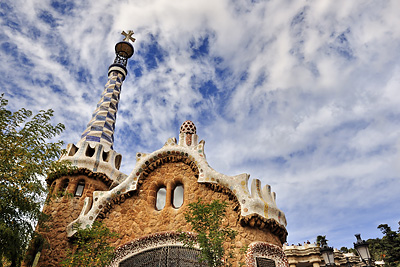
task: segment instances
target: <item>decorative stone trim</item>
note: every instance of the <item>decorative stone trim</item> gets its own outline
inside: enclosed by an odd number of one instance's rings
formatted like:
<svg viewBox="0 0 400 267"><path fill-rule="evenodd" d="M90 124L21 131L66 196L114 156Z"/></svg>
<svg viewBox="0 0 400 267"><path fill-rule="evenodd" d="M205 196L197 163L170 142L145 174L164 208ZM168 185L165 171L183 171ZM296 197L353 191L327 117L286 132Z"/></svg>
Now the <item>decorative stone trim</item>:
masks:
<svg viewBox="0 0 400 267"><path fill-rule="evenodd" d="M109 187L114 187L120 183L127 178L127 175L119 171L120 164L123 157L118 153L111 149L107 149L100 143L86 142L82 142L78 147L73 144L68 144L66 153L59 159L71 162L72 166L89 170L94 173L101 173L107 177L113 183Z"/></svg>
<svg viewBox="0 0 400 267"><path fill-rule="evenodd" d="M276 220L272 219L267 219L263 217L258 214L254 214L246 216L240 216L240 222L242 226L247 225L251 227L256 227L262 230L268 228L273 234L277 235L282 243L286 242L286 240L288 233L285 227L282 227L282 225L278 224ZM214 191L223 193L229 196L229 199L237 205L233 208L240 213L240 204L233 192L225 187L218 184L205 184L209 187Z"/></svg>
<svg viewBox="0 0 400 267"><path fill-rule="evenodd" d="M158 247L175 245L176 246L185 246L179 239L180 233L175 231L167 231L153 234L135 239L117 248L115 252L115 257L109 267L118 267L120 262L136 254ZM187 236L194 241L196 240L196 234L189 232L185 232L189 235Z"/></svg>
<svg viewBox="0 0 400 267"><path fill-rule="evenodd" d="M91 170L84 168L75 168L77 169L72 169L66 172L62 172L62 171L58 172L54 172L49 175L46 179L47 184L49 188L53 181L64 176L77 176L82 175L86 176L91 179L103 181L107 186L111 186L113 182L112 180L108 178L108 176L103 173L96 172L92 172Z"/></svg>
<svg viewBox="0 0 400 267"><path fill-rule="evenodd" d="M114 71L115 72L121 73L122 75L121 80L124 81L126 76L127 76L127 72L126 68L119 64L111 64L109 68L108 75L110 75L110 73Z"/></svg>
<svg viewBox="0 0 400 267"><path fill-rule="evenodd" d="M257 267L256 257L257 258L258 257L271 259L271 260L275 261L276 267L289 267L289 264L286 256L281 247L263 242L254 242L249 245L246 256L246 266L249 267Z"/></svg>
<svg viewBox="0 0 400 267"><path fill-rule="evenodd" d="M190 167L195 174L195 177L198 178L199 176L199 171L198 167L194 161L189 158L189 154L188 153L184 153L177 151L166 151L165 153L159 154L153 158L151 158L147 161L145 163L141 172L141 175L140 179L147 178L148 175L153 171L159 167L166 163L178 162L182 162ZM140 172L137 173L139 176Z"/></svg>
<svg viewBox="0 0 400 267"><path fill-rule="evenodd" d="M240 221L241 225L247 225L251 227L256 227L260 229L269 229L271 233L275 234L279 237L282 244L286 242L286 240L288 233L285 227L277 223L277 221L273 219L269 219L262 217L258 214L251 214L253 215L245 216L241 216Z"/></svg>

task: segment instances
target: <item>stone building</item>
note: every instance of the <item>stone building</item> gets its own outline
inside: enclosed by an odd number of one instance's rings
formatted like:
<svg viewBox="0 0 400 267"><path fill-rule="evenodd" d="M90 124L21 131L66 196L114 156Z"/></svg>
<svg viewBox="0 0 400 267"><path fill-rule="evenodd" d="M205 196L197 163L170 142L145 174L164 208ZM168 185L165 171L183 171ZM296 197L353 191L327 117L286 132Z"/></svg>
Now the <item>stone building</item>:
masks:
<svg viewBox="0 0 400 267"><path fill-rule="evenodd" d="M57 266L66 254L66 250L70 245L70 239L76 232L74 225L82 227L91 227L94 221L101 221L109 228L119 234L119 238L110 242L116 249L116 257L111 266L168 266L202 266L196 262L198 251L186 248L178 239L178 229L188 232L192 229L185 222L184 215L189 203L195 202L200 198L208 203L216 199L228 202L227 215L229 219L229 226L238 232L234 249L235 263L245 262L247 266L288 266L288 262L282 248L287 236L285 214L278 209L275 201L276 197L268 184L263 187L258 179L252 180L250 192L248 188L249 174L227 176L211 168L207 162L204 150L205 142L199 140L194 123L186 120L181 126L178 139L169 138L160 149L149 153L137 153L135 162L129 175L122 173L119 169L121 164L122 156L113 149L113 138L116 117L122 84L127 74L126 63L135 50L130 42L134 40L131 36L133 32L129 31L123 41L116 44L116 57L108 72L108 80L91 120L78 143L68 145L66 153L60 160L68 161L77 168L66 173L57 173L47 178L50 194L57 196L44 207L44 212L51 215L51 230L42 232L49 244L37 256L38 266ZM246 252L240 252L243 246L249 246Z"/></svg>
<svg viewBox="0 0 400 267"><path fill-rule="evenodd" d="M314 243L305 243L302 245L284 245L283 248L288 260L289 267L315 267L326 266L326 265L320 252L320 247ZM360 258L352 253L343 253L334 248L334 254L335 266L340 266L344 267L351 266L364 266L360 260Z"/></svg>

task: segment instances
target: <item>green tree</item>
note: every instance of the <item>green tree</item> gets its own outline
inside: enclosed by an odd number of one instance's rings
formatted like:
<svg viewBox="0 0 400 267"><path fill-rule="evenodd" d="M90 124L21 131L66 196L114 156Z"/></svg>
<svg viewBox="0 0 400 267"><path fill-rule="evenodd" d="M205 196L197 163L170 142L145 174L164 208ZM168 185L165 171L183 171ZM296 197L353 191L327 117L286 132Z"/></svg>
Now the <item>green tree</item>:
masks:
<svg viewBox="0 0 400 267"><path fill-rule="evenodd" d="M349 248L342 246L344 247L341 247L339 251L343 253L352 253L356 255L358 255L356 250L353 248Z"/></svg>
<svg viewBox="0 0 400 267"><path fill-rule="evenodd" d="M182 232L181 235L181 239L184 243L186 245L193 248L196 242L199 244L200 250L199 262L206 262L210 267L223 266L229 265L229 259L232 258L232 254L225 251L224 247L224 243L229 242L232 244L237 234L237 232L229 228L228 225L224 225L223 221L226 216L226 211L227 203L216 200L209 204L203 203L199 198L198 201L189 204L189 210L185 214L185 220L191 225L192 229L197 235L197 239L196 241L194 241L188 237L186 233Z"/></svg>
<svg viewBox="0 0 400 267"><path fill-rule="evenodd" d="M80 229L77 225L76 227L77 231L72 242L73 246L73 249L68 251L68 257L60 264L64 267L86 266L99 267L107 266L113 258L115 248L109 245L109 239L119 237L116 233L112 232L104 225L101 222L95 221L91 228Z"/></svg>
<svg viewBox="0 0 400 267"><path fill-rule="evenodd" d="M377 238L373 239L369 239L367 240L370 253L372 258L376 261L384 260L385 255L386 257L386 252L382 246L381 245L382 240L380 238Z"/></svg>
<svg viewBox="0 0 400 267"><path fill-rule="evenodd" d="M322 236L323 235L318 235L316 239L316 242L319 247L321 244L321 243L325 243L329 240L326 239L326 235Z"/></svg>
<svg viewBox="0 0 400 267"><path fill-rule="evenodd" d="M379 241L375 239L375 242L372 242L372 249L374 254L379 253L382 258L385 262L385 266L392 267L396 267L400 266L400 221L398 231L393 231L390 226L386 224L382 224L377 227L379 228L384 235Z"/></svg>
<svg viewBox="0 0 400 267"><path fill-rule="evenodd" d="M63 124L53 125L49 122L53 114L53 110L40 111L32 117L32 112L23 108L15 112L7 110L8 101L1 94L0 99L0 267L4 258L10 261L12 267L20 265L27 245L34 231L34 223L42 216L41 209L46 190L41 178L56 167L63 163L53 163L62 153L62 141L52 142L53 138L61 133L65 129Z"/></svg>

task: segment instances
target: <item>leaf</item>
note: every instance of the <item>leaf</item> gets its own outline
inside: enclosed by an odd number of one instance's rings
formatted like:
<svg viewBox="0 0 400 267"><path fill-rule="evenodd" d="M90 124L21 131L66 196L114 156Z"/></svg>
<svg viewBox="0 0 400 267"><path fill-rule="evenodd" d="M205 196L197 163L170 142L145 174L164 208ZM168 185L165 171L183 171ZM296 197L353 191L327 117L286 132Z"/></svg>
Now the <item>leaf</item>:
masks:
<svg viewBox="0 0 400 267"><path fill-rule="evenodd" d="M64 130L64 124L51 125L50 120L53 115L53 110L40 111L35 115L30 111L23 108L14 112L7 110L8 101L1 94L0 99L0 254L19 266L29 241L33 233L33 223L42 216L41 209L46 193L46 188L39 177L45 177L52 169L53 163L61 154L63 141L51 141Z"/></svg>
<svg viewBox="0 0 400 267"><path fill-rule="evenodd" d="M199 262L206 262L210 266L222 266L229 265L229 253L226 252L223 246L224 242L231 242L235 239L237 232L222 224L224 218L226 218L226 211L227 203L216 200L210 203L203 203L201 199L197 199L199 201L189 204L189 210L184 213L185 220L191 225L192 229L197 235L197 242L200 248ZM189 238L186 233L181 232L180 240L187 246L193 248L195 244L193 240Z"/></svg>

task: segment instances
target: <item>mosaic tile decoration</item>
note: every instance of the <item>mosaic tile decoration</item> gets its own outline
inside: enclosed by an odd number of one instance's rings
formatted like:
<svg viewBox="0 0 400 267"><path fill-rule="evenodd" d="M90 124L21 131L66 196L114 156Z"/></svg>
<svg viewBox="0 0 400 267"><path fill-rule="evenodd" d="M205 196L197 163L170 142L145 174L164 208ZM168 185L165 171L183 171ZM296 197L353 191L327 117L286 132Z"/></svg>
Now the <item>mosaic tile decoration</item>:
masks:
<svg viewBox="0 0 400 267"><path fill-rule="evenodd" d="M123 180L115 187L108 191L95 191L93 204L90 210L86 213L82 214L67 227L67 233L70 238L77 230L73 230L72 224L80 223L82 227L90 227L103 208L110 203L115 198L128 192L137 190L139 178L141 177L143 171L149 163L159 158L171 155L178 155L186 157L197 166L199 173L198 183L212 183L221 185L229 189L237 198L241 206L241 216L246 216L255 214L267 219L275 220L283 229L287 226L285 215L277 206L275 201L276 195L271 190L270 186L266 185L261 189L261 183L258 179L254 179L251 184L251 194L248 189L249 174L242 174L234 176L228 176L220 173L211 168L208 163L205 156L204 149L205 142L203 140L199 142L196 134L181 132L179 136L179 142L177 143L175 138L170 138L162 148L149 154L137 153L137 160L136 165L129 176ZM190 135L190 146L187 142L188 135Z"/></svg>
<svg viewBox="0 0 400 267"><path fill-rule="evenodd" d="M188 120L183 123L182 124L180 128L180 133L192 134L196 134L196 127L194 123L192 121Z"/></svg>
<svg viewBox="0 0 400 267"><path fill-rule="evenodd" d="M124 76L123 74L117 71L110 71L107 83L95 110L92 115L92 118L89 122L86 129L83 133L80 140L77 145L80 146L81 143L85 142L97 142L103 144L107 148L113 149L115 123L119 100L120 98L121 87Z"/></svg>
<svg viewBox="0 0 400 267"><path fill-rule="evenodd" d="M132 240L132 241L125 244L116 249L115 253L115 257L109 266L110 267L118 267L119 263L138 253L142 252L159 247L166 246L183 246L183 243L179 239L179 232L173 231L169 231L163 232L153 234ZM195 234L187 232L189 238L195 239Z"/></svg>
<svg viewBox="0 0 400 267"><path fill-rule="evenodd" d="M263 242L254 242L250 244L246 254L246 266L251 267L257 267L257 258L264 258L272 260L275 262L275 266L280 267L289 267L288 259L284 253L283 249L281 247Z"/></svg>
<svg viewBox="0 0 400 267"><path fill-rule="evenodd" d="M196 127L192 121L187 120L181 125L180 130L180 134L186 134L185 143L185 145L190 146L191 146L192 142L192 137L195 133L196 135Z"/></svg>

